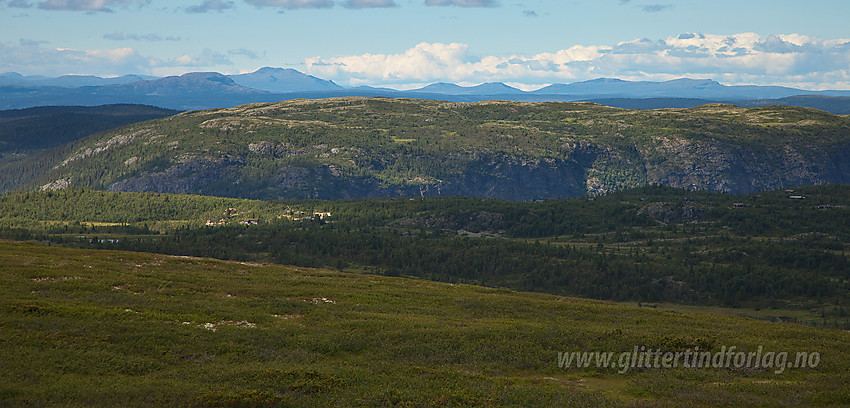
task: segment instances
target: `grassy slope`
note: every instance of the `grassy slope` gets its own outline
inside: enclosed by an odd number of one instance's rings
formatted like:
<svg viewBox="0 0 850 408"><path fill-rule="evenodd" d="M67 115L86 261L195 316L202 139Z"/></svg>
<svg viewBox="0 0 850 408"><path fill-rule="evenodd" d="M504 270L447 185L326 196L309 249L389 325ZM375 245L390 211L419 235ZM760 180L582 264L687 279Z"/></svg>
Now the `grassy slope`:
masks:
<svg viewBox="0 0 850 408"><path fill-rule="evenodd" d="M88 251L4 242L0 244L0 351L0 404L42 406L465 406L845 406L850 402L848 332L722 316L641 309L608 303L475 287L289 267L112 251ZM724 344L753 352L758 346L775 351L819 351L823 359L816 369L788 370L779 375L765 369L643 370L620 375L610 370L562 370L557 366L557 351L596 350L630 351L635 346L657 347L700 344L717 349Z"/></svg>

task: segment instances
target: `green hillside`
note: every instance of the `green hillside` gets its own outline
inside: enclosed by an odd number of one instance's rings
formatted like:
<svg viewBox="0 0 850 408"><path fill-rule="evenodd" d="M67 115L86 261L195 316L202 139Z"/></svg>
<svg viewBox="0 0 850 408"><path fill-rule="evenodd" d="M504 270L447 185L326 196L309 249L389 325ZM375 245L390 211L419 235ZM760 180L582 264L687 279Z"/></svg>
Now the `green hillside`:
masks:
<svg viewBox="0 0 850 408"><path fill-rule="evenodd" d="M2 406L143 406L310 407L319 406L384 407L513 407L546 406L606 407L845 406L850 403L847 343L850 337L846 331L713 315L672 312L563 297L405 279L250 263L112 251L94 251L0 242L0 364L3 368L0 401ZM818 353L816 368L633 368L620 375L613 368L559 368L559 352L588 351L632 352L635 347L676 352L698 348L716 353L734 345L741 352L789 353L788 364L799 353Z"/></svg>
<svg viewBox="0 0 850 408"><path fill-rule="evenodd" d="M311 200L265 201L152 193L113 193L93 190L11 193L0 196L0 237L86 248L118 249L325 268L343 271L408 277L618 301L730 307L738 314L850 329L850 262L847 258L850 241L850 187L843 185L799 187L791 193L782 190L742 196L658 187L644 187L591 198L521 202L463 198L394 198L331 201Z"/></svg>
<svg viewBox="0 0 850 408"><path fill-rule="evenodd" d="M728 105L707 105L695 108L640 111L611 108L587 103L528 103L495 101L472 103L372 98L340 98L319 100L298 100L183 113L172 117L134 125L79 141L62 150L61 157L29 163L29 177L18 177L15 187L29 189L91 188L116 191L145 191L198 194L263 199L290 198L345 198L391 196L440 196L455 195L522 200L553 197L571 197L651 184L716 191L745 192L783 188L787 186L850 182L850 119L807 108L780 106L741 108Z"/></svg>

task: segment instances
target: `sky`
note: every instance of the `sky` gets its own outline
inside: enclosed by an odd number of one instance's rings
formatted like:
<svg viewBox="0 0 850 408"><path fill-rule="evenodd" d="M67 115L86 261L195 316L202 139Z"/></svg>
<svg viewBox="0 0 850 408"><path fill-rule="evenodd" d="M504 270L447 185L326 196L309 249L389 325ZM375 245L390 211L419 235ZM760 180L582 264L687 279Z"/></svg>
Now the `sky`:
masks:
<svg viewBox="0 0 850 408"><path fill-rule="evenodd" d="M130 74L163 76L210 70L227 74L247 73L265 66L291 68L346 86L368 85L407 89L435 82L450 82L466 85L500 81L529 91L552 83L569 83L604 77L631 80L661 81L684 77L716 80L726 84L782 85L814 90L850 88L850 0L411 0L0 0L0 72L53 76L71 74L109 77Z"/></svg>

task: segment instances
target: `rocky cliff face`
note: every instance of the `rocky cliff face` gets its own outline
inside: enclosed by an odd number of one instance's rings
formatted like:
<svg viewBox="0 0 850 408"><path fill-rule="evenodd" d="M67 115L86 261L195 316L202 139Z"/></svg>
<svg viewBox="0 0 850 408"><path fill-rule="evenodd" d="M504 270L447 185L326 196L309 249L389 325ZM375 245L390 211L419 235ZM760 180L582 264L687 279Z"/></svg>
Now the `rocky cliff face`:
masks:
<svg viewBox="0 0 850 408"><path fill-rule="evenodd" d="M520 201L540 198L573 197L585 194L584 169L574 163L562 161L540 162L512 162L508 159L499 160L495 159L471 163L468 170L444 180L404 185L388 185L372 177L343 177L330 166L309 167L305 166L288 166L277 169L276 173L258 183L254 181L243 182L240 175L249 171L243 162L236 161L197 159L190 162L177 164L160 172L142 172L109 185L106 190L131 192L140 191L168 193L196 193L262 199L304 198L317 199L327 199L402 196L468 196L514 200ZM52 185L69 186L67 182Z"/></svg>
<svg viewBox="0 0 850 408"><path fill-rule="evenodd" d="M204 194L269 199L286 198L336 198L457 195L520 200L593 194L648 184L740 193L798 185L850 182L850 119L809 109L784 107L746 109L720 105L678 110L632 111L589 104L492 102L463 104L428 101L347 98L248 105L235 108L184 113L171 118L148 122L92 138L71 151L47 177L36 181L38 186L89 187L120 191L147 191Z"/></svg>

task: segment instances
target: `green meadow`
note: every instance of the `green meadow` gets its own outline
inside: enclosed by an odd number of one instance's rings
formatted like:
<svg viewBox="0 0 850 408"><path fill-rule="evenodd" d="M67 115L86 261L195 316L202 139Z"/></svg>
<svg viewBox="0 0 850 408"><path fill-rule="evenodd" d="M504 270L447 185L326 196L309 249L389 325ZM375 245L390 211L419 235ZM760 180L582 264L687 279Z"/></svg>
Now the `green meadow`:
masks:
<svg viewBox="0 0 850 408"><path fill-rule="evenodd" d="M848 406L850 402L850 333L843 330L714 314L666 310L551 295L422 280L257 263L105 250L77 249L4 241L0 243L0 405L68 407L96 406L289 407L516 407L547 406L606 407L779 407ZM584 351L630 352L636 347L678 352L696 347L715 353L730 345L743 352L766 351L795 353L820 353L817 368L788 368L777 375L775 368L633 368L622 374L611 368L559 368L559 352Z"/></svg>

